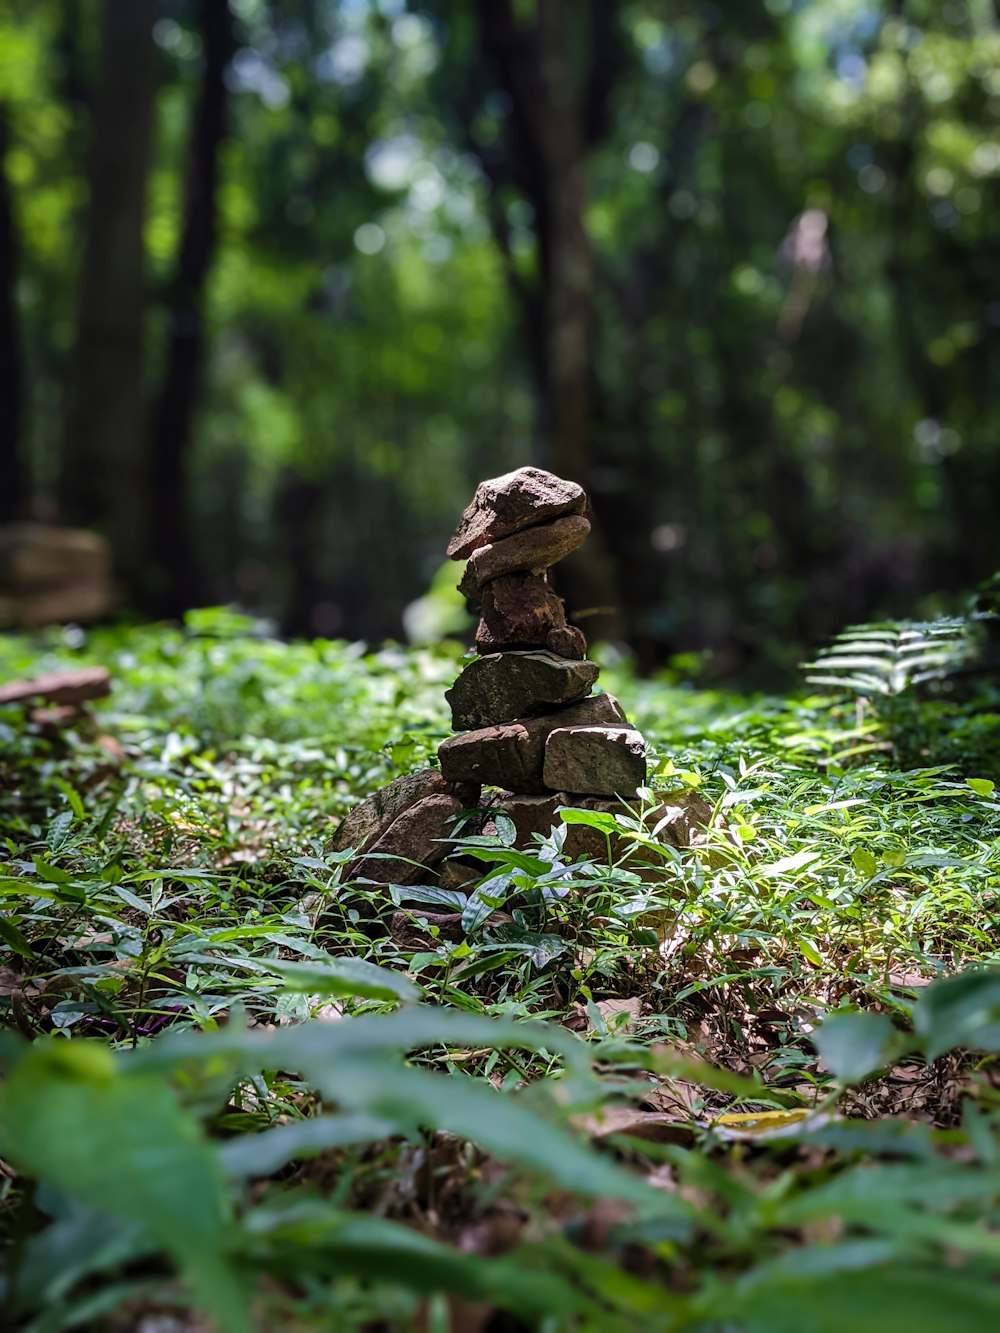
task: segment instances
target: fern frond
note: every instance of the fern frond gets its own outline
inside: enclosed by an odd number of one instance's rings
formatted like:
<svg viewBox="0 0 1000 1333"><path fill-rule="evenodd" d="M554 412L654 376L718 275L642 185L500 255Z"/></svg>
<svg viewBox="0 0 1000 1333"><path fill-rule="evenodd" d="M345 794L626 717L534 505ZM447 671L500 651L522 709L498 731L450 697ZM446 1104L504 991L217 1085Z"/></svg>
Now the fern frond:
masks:
<svg viewBox="0 0 1000 1333"><path fill-rule="evenodd" d="M966 617L948 617L930 621L899 621L849 627L836 636L835 640L813 661L803 664L808 682L866 695L896 695L916 685L943 679L971 668L979 655L981 638L976 625Z"/></svg>

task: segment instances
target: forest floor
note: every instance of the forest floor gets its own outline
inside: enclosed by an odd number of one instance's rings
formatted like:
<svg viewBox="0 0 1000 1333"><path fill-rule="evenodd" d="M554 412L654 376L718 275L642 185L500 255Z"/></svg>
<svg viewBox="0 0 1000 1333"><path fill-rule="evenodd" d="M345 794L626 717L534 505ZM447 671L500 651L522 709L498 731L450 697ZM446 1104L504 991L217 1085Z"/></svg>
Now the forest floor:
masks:
<svg viewBox="0 0 1000 1333"><path fill-rule="evenodd" d="M498 838L459 843L482 863L484 882L447 894L340 882L347 855L325 850L342 814L394 776L429 763L450 727L443 692L459 670L460 648L365 650L345 643L280 644L226 612L201 613L180 630L160 627L0 640L0 681L66 666L106 664L114 690L83 722L55 733L14 707L0 709L0 1056L8 1071L0 1102L0 1232L8 1254L3 1302L34 1333L64 1329L655 1330L973 1330L1000 1318L1000 906L1000 711L995 700L897 703L880 718L863 699L746 698L631 677L626 664L606 662L601 679L652 743L652 789L694 788L715 808L717 831L706 847L681 851L641 843L620 864L560 863L558 835L520 857ZM518 930L498 933L486 921L500 879ZM461 911L463 927L445 937L415 912Z"/></svg>

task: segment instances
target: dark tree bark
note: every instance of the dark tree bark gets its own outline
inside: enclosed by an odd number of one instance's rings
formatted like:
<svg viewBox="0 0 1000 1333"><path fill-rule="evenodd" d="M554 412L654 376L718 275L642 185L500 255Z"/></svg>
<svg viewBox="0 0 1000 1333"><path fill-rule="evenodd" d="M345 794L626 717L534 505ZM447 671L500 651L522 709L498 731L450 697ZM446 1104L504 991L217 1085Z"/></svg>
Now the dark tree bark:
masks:
<svg viewBox="0 0 1000 1333"><path fill-rule="evenodd" d="M21 436L23 393L23 372L20 328L16 296L17 264L17 235L10 186L3 168L9 138L5 110L0 106L0 521L10 521L26 514L29 497L28 473L21 453Z"/></svg>
<svg viewBox="0 0 1000 1333"><path fill-rule="evenodd" d="M219 150L225 128L226 92L224 74L233 50L233 20L226 0L201 0L201 27L205 51L201 86L192 126L185 192L184 224L176 271L166 296L169 324L165 369L152 424L151 472L153 481L151 523L153 579L150 594L153 607L161 614L178 614L197 600L198 591L187 503L188 466L195 418L202 385L205 348L204 287L216 251Z"/></svg>
<svg viewBox="0 0 1000 1333"><path fill-rule="evenodd" d="M313 480L301 477L292 469L286 469L281 479L275 503L275 521L277 541L288 576L282 619L282 631L288 635L311 636L318 632L314 617L316 607L325 598L324 584L317 574L316 561L323 502L323 488Z"/></svg>
<svg viewBox="0 0 1000 1333"><path fill-rule="evenodd" d="M570 612L578 614L591 637L620 637L619 598L601 527L600 496L593 493L594 453L592 410L592 381L594 256L585 225L587 159L594 142L606 132L608 102L615 82L617 6L608 0L593 0L585 7L570 0L537 0L533 20L519 19L510 0L483 0L478 9L482 47L511 103L508 149L510 179L523 191L534 209L540 275L537 294L520 284L513 286L527 320L534 327L545 461L555 471L582 484L595 501L595 531L586 545L560 569L560 582L567 592ZM576 37L585 29L587 53L582 72L572 57ZM494 184L498 183L498 164L492 163Z"/></svg>
<svg viewBox="0 0 1000 1333"><path fill-rule="evenodd" d="M92 140L89 169L90 199L80 281L76 342L68 377L59 495L62 517L70 522L99 528L110 538L119 577L131 592L140 584L147 495L145 402L142 382L145 302L143 226L150 152L155 65L152 29L156 11L155 0L104 0L100 73L94 99Z"/></svg>

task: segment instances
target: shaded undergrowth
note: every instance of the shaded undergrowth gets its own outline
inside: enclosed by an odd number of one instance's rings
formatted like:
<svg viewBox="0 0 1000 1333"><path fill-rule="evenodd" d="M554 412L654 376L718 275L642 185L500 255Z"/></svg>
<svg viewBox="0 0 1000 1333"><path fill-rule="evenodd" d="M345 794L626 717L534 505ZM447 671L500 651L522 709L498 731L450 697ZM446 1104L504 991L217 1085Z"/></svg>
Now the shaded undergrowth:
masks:
<svg viewBox="0 0 1000 1333"><path fill-rule="evenodd" d="M658 848L626 814L618 831L635 835L626 858L565 864L559 830L527 855L457 828L454 851L470 876L460 888L387 891L343 879L346 854L327 854L330 830L356 799L432 757L449 727L442 691L458 671L460 649L363 651L346 643L277 644L237 619L202 614L186 628L99 632L73 648L60 638L0 640L0 677L85 661L111 667L114 693L73 729L52 734L14 709L0 710L0 826L3 838L0 998L9 1035L3 1216L13 1300L26 1328L135 1327L157 1309L207 1310L221 1327L486 1328L497 1310L531 1328L822 1328L979 1326L994 1308L997 1100L993 1065L975 1050L995 1050L1000 812L995 699L903 704L882 719L863 699L749 699L635 679L609 662L600 683L617 694L652 744L651 793L694 788L715 810L715 834L701 849ZM983 967L974 996L950 1000L926 1031L927 996L952 995L942 977Z"/></svg>

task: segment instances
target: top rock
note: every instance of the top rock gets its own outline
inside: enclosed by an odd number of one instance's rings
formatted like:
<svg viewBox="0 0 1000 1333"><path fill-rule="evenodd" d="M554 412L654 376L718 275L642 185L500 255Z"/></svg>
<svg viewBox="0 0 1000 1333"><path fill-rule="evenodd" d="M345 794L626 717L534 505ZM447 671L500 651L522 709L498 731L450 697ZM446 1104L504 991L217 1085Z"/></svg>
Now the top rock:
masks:
<svg viewBox="0 0 1000 1333"><path fill-rule="evenodd" d="M582 514L586 507L586 494L579 485L538 468L526 467L480 483L447 548L447 555L455 560L468 558L479 547L567 514Z"/></svg>

